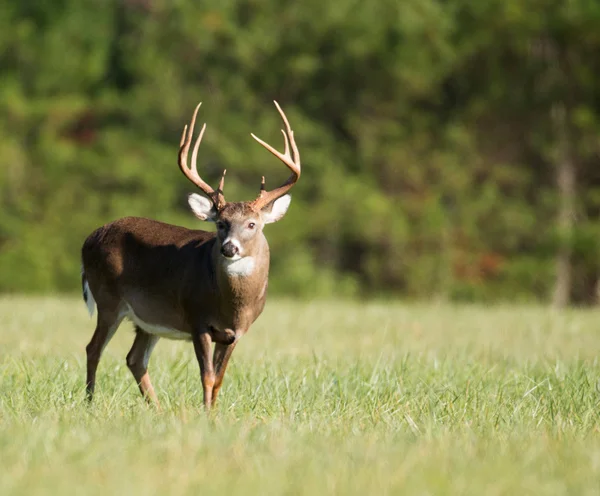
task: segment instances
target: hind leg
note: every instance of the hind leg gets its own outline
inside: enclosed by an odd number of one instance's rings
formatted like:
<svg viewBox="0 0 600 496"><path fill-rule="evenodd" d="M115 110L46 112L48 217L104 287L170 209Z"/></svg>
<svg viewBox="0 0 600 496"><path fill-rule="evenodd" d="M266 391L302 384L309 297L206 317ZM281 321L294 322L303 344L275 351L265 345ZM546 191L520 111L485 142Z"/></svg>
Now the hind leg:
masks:
<svg viewBox="0 0 600 496"><path fill-rule="evenodd" d="M139 387L142 396L149 402L153 402L160 408L159 402L153 387L147 370L150 357L153 350L159 338L144 331L136 326L136 336L131 349L126 358L127 365L134 377Z"/></svg>
<svg viewBox="0 0 600 496"><path fill-rule="evenodd" d="M112 338L117 330L123 318L118 311L107 312L98 310L97 326L92 338L86 348L87 358L87 370L86 393L88 401L92 400L95 387L96 373L100 358L105 347Z"/></svg>

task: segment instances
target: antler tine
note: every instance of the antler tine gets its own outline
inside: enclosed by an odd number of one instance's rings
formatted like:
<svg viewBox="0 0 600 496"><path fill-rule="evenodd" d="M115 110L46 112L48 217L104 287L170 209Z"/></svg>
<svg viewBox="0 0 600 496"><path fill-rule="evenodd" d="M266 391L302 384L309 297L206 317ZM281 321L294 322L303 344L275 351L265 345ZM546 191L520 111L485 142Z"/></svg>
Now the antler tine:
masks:
<svg viewBox="0 0 600 496"><path fill-rule="evenodd" d="M206 124L203 124L199 134L195 141L193 150L192 151L190 169L193 173L195 177L200 177L197 170L197 158L198 150L200 145L206 128Z"/></svg>
<svg viewBox="0 0 600 496"><path fill-rule="evenodd" d="M255 210L259 210L273 201L287 193L294 185L301 175L301 170L300 155L294 139L294 134L285 114L277 102L275 101L275 105L285 125L285 130L282 130L285 144L285 149L283 154L256 136L252 132L251 135L254 139L271 153L281 160L292 172L288 179L279 187L271 191L265 191L264 186L264 178L261 186L261 190L258 196L252 204ZM292 152L293 157L290 154L290 145Z"/></svg>
<svg viewBox="0 0 600 496"><path fill-rule="evenodd" d="M285 114L279 105L277 101L273 101L276 107L285 124L287 135L282 129L282 132L286 141L286 147L285 152L287 156L288 153L287 140L287 136L289 134L292 146L293 158L294 162L300 164L300 157L298 149L293 138L294 134L292 130L288 120Z"/></svg>
<svg viewBox="0 0 600 496"><path fill-rule="evenodd" d="M197 153L206 128L206 122L202 127L193 148L191 160L191 166L188 166L187 159L190 146L193 136L196 118L201 104L200 102L196 107L189 126L185 125L180 142L180 147L178 159L179 166L184 175L210 198L218 209L222 208L226 203L222 192L224 181L224 174L220 184L217 192L207 183L202 179L197 170Z"/></svg>
<svg viewBox="0 0 600 496"><path fill-rule="evenodd" d="M224 182L227 170L225 168L224 170L219 184L218 191L220 191L221 193L223 192Z"/></svg>
<svg viewBox="0 0 600 496"><path fill-rule="evenodd" d="M187 135L187 127L188 129L187 123L184 127L184 128L181 139L180 140L180 148L184 145Z"/></svg>
<svg viewBox="0 0 600 496"><path fill-rule="evenodd" d="M286 132L282 129L281 131L283 135L285 143L285 147L284 154L285 156L289 156L289 141Z"/></svg>

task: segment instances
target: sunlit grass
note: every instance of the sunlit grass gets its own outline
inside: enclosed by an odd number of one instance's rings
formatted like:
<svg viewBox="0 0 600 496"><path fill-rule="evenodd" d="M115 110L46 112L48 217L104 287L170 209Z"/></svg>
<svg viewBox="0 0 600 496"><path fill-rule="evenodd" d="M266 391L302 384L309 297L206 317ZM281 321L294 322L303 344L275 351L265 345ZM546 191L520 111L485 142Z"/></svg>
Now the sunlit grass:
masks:
<svg viewBox="0 0 600 496"><path fill-rule="evenodd" d="M270 301L264 314L237 347L215 413L209 418L203 413L198 367L190 344L161 341L151 361L151 375L164 409L160 413L143 403L123 360L133 339L130 325L125 323L107 349L99 368L95 402L89 407L84 400L85 347L95 327L79 299L5 297L0 302L0 449L2 494L78 493L127 494L385 494L596 494L600 488L599 392L600 311L555 312L539 307L456 307L441 305L359 304L355 303Z"/></svg>

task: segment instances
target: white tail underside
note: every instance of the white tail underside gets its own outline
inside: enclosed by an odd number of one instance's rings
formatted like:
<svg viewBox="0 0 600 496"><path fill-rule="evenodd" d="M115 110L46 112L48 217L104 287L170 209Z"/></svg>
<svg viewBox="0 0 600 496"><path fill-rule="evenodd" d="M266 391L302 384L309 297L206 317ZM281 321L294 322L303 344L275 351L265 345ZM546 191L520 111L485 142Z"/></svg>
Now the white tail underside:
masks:
<svg viewBox="0 0 600 496"><path fill-rule="evenodd" d="M96 304L95 300L88 283L85 278L83 281L83 297L88 309L91 318L93 315ZM82 268L82 277L84 277L84 273Z"/></svg>

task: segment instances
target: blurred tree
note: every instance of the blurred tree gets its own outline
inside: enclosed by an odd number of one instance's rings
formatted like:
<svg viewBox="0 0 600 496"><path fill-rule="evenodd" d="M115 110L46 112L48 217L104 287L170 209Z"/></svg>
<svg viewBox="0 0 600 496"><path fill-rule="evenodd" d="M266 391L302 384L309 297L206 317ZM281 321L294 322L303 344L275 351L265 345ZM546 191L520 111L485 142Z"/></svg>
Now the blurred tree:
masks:
<svg viewBox="0 0 600 496"><path fill-rule="evenodd" d="M200 118L209 123L199 160L204 175L213 182L226 165L229 170L226 194L231 199L250 199L256 194L261 174L272 184L285 178L286 171L248 137L250 131L274 143L278 138L278 117L270 101L277 98L291 119L301 148L304 172L287 219L268 232L273 251L272 290L295 295L398 295L466 300L553 300L557 304L593 302L598 288L598 215L600 211L599 121L600 6L586 0L520 0L415 0L368 3L345 0L290 3L231 0L212 5L184 1L136 0L32 2L25 1L0 4L0 195L0 291L71 290L77 288L80 244L92 229L121 215L140 215L197 227L184 202L190 186L176 169L175 160L180 133L198 99L204 101Z"/></svg>

